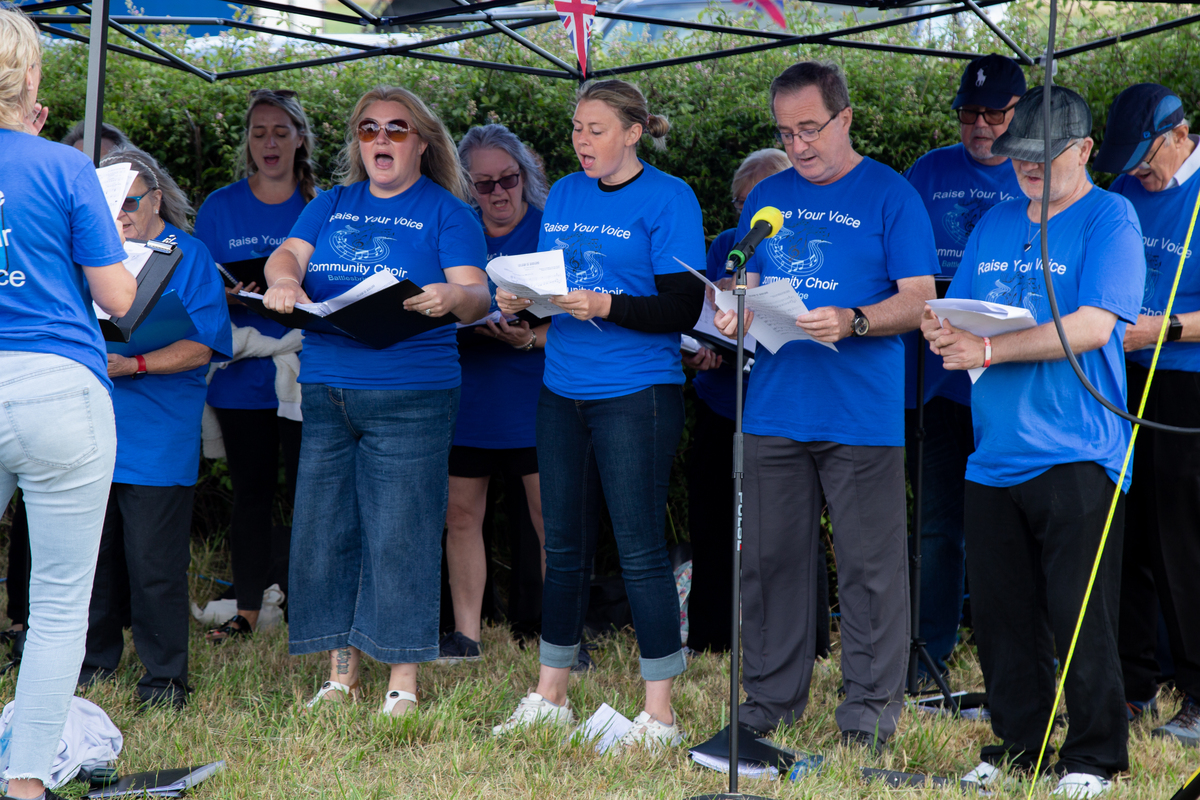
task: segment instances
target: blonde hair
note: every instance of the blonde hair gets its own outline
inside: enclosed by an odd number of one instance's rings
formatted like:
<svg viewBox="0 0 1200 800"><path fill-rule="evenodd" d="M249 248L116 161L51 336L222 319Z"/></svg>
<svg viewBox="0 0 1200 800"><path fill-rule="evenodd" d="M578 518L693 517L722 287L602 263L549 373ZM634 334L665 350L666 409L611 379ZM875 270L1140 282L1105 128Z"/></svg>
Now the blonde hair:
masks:
<svg viewBox="0 0 1200 800"><path fill-rule="evenodd" d="M783 151L773 148L768 148L752 152L743 161L733 176L731 183L731 194L735 200L744 188L747 192L763 179L790 168L792 163Z"/></svg>
<svg viewBox="0 0 1200 800"><path fill-rule="evenodd" d="M576 104L586 101L600 101L609 106L614 112L626 131L636 124L642 126L643 134L651 137L655 149L665 150L665 137L670 128L670 124L666 117L649 113L646 99L638 87L631 83L617 79L588 81L576 91Z"/></svg>
<svg viewBox="0 0 1200 800"><path fill-rule="evenodd" d="M306 202L312 200L317 194L313 156L316 146L316 139L306 113L296 96L290 93L281 94L272 90L256 90L251 93L251 100L244 116L244 131L236 161L235 178L247 177L255 174L258 170L248 147L253 110L261 106L273 106L284 112L298 132L301 142L295 153L293 176L300 192Z"/></svg>
<svg viewBox="0 0 1200 800"><path fill-rule="evenodd" d="M183 192L171 177L151 155L131 145L113 150L99 162L101 167L119 163L129 163L135 169L150 191L157 189L162 191L162 198L158 214L161 219L186 232L191 233L191 224L189 218L194 212Z"/></svg>
<svg viewBox="0 0 1200 800"><path fill-rule="evenodd" d="M420 161L420 172L464 202L470 203L470 193L467 180L462 170L456 147L443 123L415 93L401 87L391 86L377 86L364 94L354 108L347 127L344 147L339 155L337 176L344 187L369 178L361 157L360 143L357 136L357 128L370 105L377 102L397 102L410 112L412 131L424 139L427 145Z"/></svg>
<svg viewBox="0 0 1200 800"><path fill-rule="evenodd" d="M0 127L24 132L35 101L28 89L26 81L27 71L34 66L40 66L42 58L38 29L22 12L0 8Z"/></svg>

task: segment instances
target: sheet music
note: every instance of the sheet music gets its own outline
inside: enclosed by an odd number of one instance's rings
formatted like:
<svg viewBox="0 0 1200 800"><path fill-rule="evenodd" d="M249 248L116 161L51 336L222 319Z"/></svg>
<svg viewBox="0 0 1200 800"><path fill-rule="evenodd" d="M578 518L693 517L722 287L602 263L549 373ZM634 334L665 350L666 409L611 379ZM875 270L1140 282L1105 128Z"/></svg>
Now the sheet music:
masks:
<svg viewBox="0 0 1200 800"><path fill-rule="evenodd" d="M1036 321L1028 309L972 299L947 299L928 300L928 304L943 325L947 320L952 326L982 337L990 337L1037 326ZM985 370L981 367L967 370L971 381L975 383Z"/></svg>
<svg viewBox="0 0 1200 800"><path fill-rule="evenodd" d="M391 271L384 270L373 274L342 294L325 301L317 303L296 303L295 307L319 317L325 317L357 301L374 294L400 282ZM243 293L253 297L253 294Z"/></svg>
<svg viewBox="0 0 1200 800"><path fill-rule="evenodd" d="M126 257L122 264L136 279L154 251L139 242L125 241L124 246ZM93 303L94 309L98 319L112 319L112 317L102 310L97 304Z"/></svg>
<svg viewBox="0 0 1200 800"><path fill-rule="evenodd" d="M511 256L500 256L491 260L486 269L488 275L498 287L519 297L532 300L528 310L540 318L566 313L563 309L549 302L549 297L565 295L569 291L565 273L565 265L562 249Z"/></svg>
<svg viewBox="0 0 1200 800"><path fill-rule="evenodd" d="M127 162L123 162L96 169L96 172L107 204L115 222L118 216L129 189L136 180L139 173Z"/></svg>

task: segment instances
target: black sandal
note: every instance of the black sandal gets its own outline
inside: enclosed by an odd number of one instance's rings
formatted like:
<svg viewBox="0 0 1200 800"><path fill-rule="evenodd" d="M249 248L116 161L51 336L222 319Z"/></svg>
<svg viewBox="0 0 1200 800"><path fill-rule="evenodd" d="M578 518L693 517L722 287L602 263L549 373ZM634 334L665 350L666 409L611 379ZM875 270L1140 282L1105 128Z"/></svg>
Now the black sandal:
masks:
<svg viewBox="0 0 1200 800"><path fill-rule="evenodd" d="M249 622L239 614L226 621L221 627L208 631L206 638L209 643L213 645L223 644L233 638L240 637L249 637L253 635L253 629Z"/></svg>

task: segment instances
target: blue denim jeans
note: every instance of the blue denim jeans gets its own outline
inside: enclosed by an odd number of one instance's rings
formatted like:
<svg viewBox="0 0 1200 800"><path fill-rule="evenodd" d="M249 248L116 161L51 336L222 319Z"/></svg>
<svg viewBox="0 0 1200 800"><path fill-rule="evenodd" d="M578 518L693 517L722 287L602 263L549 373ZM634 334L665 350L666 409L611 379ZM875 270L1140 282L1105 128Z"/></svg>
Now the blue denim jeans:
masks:
<svg viewBox="0 0 1200 800"><path fill-rule="evenodd" d="M601 490L610 514L640 651L641 675L646 680L663 680L682 673L687 665L681 647L678 597L666 545L664 528L669 476L685 418L681 386L657 385L630 395L600 400L576 400L564 398L543 387L538 406L537 434L547 565L543 594L543 621L539 662L553 668L570 668L576 663L589 598L591 569L599 531Z"/></svg>
<svg viewBox="0 0 1200 800"><path fill-rule="evenodd" d="M423 391L405 390L352 390L311 383L304 386L302 406L304 420L290 554L290 653L296 655L352 646L378 661L390 664L427 662L438 658L441 546L448 496L448 458L458 406L459 389Z"/></svg>
<svg viewBox="0 0 1200 800"><path fill-rule="evenodd" d="M31 561L28 634L16 687L12 734L6 779L33 778L48 783L83 658L91 588L116 452L116 434L110 394L88 368L59 355L0 350L0 502L7 503L18 484L22 490L29 520Z"/></svg>
<svg viewBox="0 0 1200 800"><path fill-rule="evenodd" d="M929 654L940 669L945 670L945 662L956 645L963 604L965 572L964 525L965 472L967 459L974 449L971 409L947 398L933 397L925 405L925 433L922 499L922 569L920 591L920 632ZM907 449L910 477L914 475L916 450L914 441Z"/></svg>

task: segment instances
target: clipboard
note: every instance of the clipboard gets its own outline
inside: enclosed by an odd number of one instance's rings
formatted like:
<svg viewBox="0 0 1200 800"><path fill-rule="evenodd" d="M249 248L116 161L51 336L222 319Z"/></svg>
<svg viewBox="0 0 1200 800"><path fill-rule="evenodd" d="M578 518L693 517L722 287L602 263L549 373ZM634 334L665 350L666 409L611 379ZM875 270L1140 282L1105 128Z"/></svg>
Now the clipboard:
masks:
<svg viewBox="0 0 1200 800"><path fill-rule="evenodd" d="M178 266L182 253L176 245L150 240L142 243L154 251L138 275L136 296L129 311L123 317L98 320L103 337L109 343L128 343L135 332L151 314Z"/></svg>
<svg viewBox="0 0 1200 800"><path fill-rule="evenodd" d="M460 321L452 312L435 318L402 308L406 299L422 293L422 289L410 280L406 279L322 317L297 308L290 314L284 314L267 309L262 300L239 294L239 299L254 312L288 327L351 338L374 349L384 349L419 334Z"/></svg>
<svg viewBox="0 0 1200 800"><path fill-rule="evenodd" d="M173 289L162 294L162 295L128 342L120 341L106 341L107 352L128 357L155 351L175 342L195 336L197 331L177 292Z"/></svg>
<svg viewBox="0 0 1200 800"><path fill-rule="evenodd" d="M239 282L244 286L254 283L265 291L266 284L265 273L266 257L255 258L223 263L221 271L224 281L231 288ZM229 281L232 276L233 282Z"/></svg>

